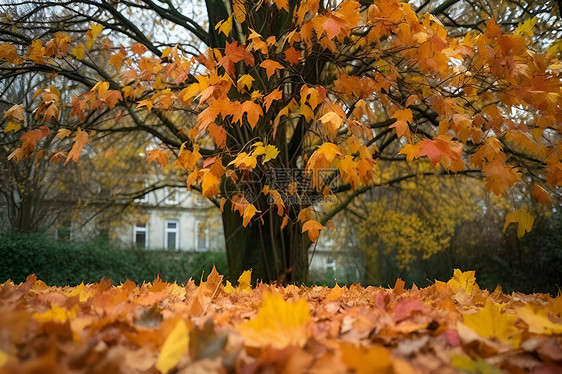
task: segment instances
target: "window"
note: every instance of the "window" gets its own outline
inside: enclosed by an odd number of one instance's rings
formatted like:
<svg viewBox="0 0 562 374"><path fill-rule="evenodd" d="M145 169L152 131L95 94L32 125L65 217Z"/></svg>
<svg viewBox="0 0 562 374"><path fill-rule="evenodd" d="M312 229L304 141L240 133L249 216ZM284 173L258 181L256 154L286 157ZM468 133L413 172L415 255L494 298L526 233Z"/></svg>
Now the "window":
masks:
<svg viewBox="0 0 562 374"><path fill-rule="evenodd" d="M56 240L63 241L68 241L72 239L72 223L70 219L65 219L58 225L57 230L55 234Z"/></svg>
<svg viewBox="0 0 562 374"><path fill-rule="evenodd" d="M134 199L134 202L141 203L146 203L147 201L147 195L145 194L142 195Z"/></svg>
<svg viewBox="0 0 562 374"><path fill-rule="evenodd" d="M336 263L334 258L330 256L329 256L325 258L324 267L325 270L331 269L333 271L337 270L336 269Z"/></svg>
<svg viewBox="0 0 562 374"><path fill-rule="evenodd" d="M164 189L165 199L165 203L169 205L174 205L178 203L178 193L176 188L172 187L165 187Z"/></svg>
<svg viewBox="0 0 562 374"><path fill-rule="evenodd" d="M178 221L165 221L165 248L168 250L178 250L179 234L178 236L179 230L179 225Z"/></svg>
<svg viewBox="0 0 562 374"><path fill-rule="evenodd" d="M138 249L144 249L148 247L148 236L147 223L137 223L134 227L134 235L135 247Z"/></svg>
<svg viewBox="0 0 562 374"><path fill-rule="evenodd" d="M199 251L207 251L208 249L208 242L207 231L204 222L199 221L197 222L196 223L196 250Z"/></svg>

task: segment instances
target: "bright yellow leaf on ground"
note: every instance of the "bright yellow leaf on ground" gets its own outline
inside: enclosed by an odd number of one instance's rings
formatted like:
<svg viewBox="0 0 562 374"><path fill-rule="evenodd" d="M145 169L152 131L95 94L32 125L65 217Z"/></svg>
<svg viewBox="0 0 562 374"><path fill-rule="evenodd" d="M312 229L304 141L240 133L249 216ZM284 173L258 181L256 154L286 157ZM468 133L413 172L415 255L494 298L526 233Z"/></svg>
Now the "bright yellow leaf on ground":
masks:
<svg viewBox="0 0 562 374"><path fill-rule="evenodd" d="M282 349L288 346L294 346L303 347L308 339L309 331L307 327L310 320L309 306L305 299L301 299L297 302L285 302L282 296L272 294L265 292L262 298L262 305L259 310L257 317L241 325L237 328L241 333L245 340L245 345L252 347L265 347L270 346L276 349Z"/></svg>
<svg viewBox="0 0 562 374"><path fill-rule="evenodd" d="M247 270L242 273L242 274L238 279L238 286L242 292L247 292L251 291L251 276L252 270Z"/></svg>
<svg viewBox="0 0 562 374"><path fill-rule="evenodd" d="M71 296L79 296L79 300L80 302L84 302L88 300L91 297L95 295L94 292L90 291L84 284L83 281L82 283L74 288L69 294Z"/></svg>
<svg viewBox="0 0 562 374"><path fill-rule="evenodd" d="M516 309L518 315L529 327L529 332L537 334L544 334L548 335L557 334L562 334L562 324L552 322L549 318L544 308L528 304L522 307Z"/></svg>
<svg viewBox="0 0 562 374"><path fill-rule="evenodd" d="M475 291L479 291L479 286L476 284L475 271L469 271L463 272L458 269L454 269L454 272L453 276L447 283L455 292L460 289L464 289L467 295L471 295Z"/></svg>
<svg viewBox="0 0 562 374"><path fill-rule="evenodd" d="M179 362L180 358L188 352L189 340L189 335L187 327L184 321L180 320L164 341L160 355L156 364L156 367L161 373L166 374Z"/></svg>
<svg viewBox="0 0 562 374"><path fill-rule="evenodd" d="M383 373L393 373L392 366L392 362L390 356L390 351L382 347L374 346L369 348L361 346L359 347L349 344L341 344L340 347L344 363L351 369L355 369L355 373L360 374Z"/></svg>
<svg viewBox="0 0 562 374"><path fill-rule="evenodd" d="M33 314L33 319L39 322L49 322L64 323L67 321L76 317L76 309L74 308L68 311L65 309L57 305L56 305L47 311L43 313L37 313Z"/></svg>
<svg viewBox="0 0 562 374"><path fill-rule="evenodd" d="M1 351L0 352L0 367L4 366L7 363L9 359L9 357L5 352Z"/></svg>
<svg viewBox="0 0 562 374"><path fill-rule="evenodd" d="M463 320L464 324L472 329L484 338L495 338L509 344L514 348L518 348L521 338L520 333L514 325L517 318L517 316L513 314L502 314L500 310L493 301L487 300L485 306L476 314L467 314L463 316Z"/></svg>
<svg viewBox="0 0 562 374"><path fill-rule="evenodd" d="M333 301L341 297L342 293L342 289L336 282L335 286L332 288L330 292L326 297L327 300Z"/></svg>

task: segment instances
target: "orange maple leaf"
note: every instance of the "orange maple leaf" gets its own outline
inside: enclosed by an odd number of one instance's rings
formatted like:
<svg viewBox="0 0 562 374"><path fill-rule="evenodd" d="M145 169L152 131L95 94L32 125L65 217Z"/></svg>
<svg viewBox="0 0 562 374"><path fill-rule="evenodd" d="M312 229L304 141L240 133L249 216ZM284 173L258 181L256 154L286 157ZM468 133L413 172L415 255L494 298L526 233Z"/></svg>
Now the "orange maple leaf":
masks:
<svg viewBox="0 0 562 374"><path fill-rule="evenodd" d="M266 112L268 111L273 102L282 98L282 91L278 88L274 89L271 93L264 97L264 102L266 110Z"/></svg>
<svg viewBox="0 0 562 374"><path fill-rule="evenodd" d="M167 161L167 156L164 151L158 148L149 152L148 159L148 163L149 165L155 160L163 167L167 165L168 159Z"/></svg>
<svg viewBox="0 0 562 374"><path fill-rule="evenodd" d="M324 227L322 224L314 220L308 220L308 221L304 223L302 229L302 233L307 232L308 236L311 241L315 242L319 236L320 232Z"/></svg>
<svg viewBox="0 0 562 374"><path fill-rule="evenodd" d="M81 153L83 148L89 141L87 132L82 130L79 130L76 135L74 144L66 159L65 164L71 159L76 163L78 162Z"/></svg>
<svg viewBox="0 0 562 374"><path fill-rule="evenodd" d="M291 64L292 65L298 65L300 57L301 59L302 57L302 51L297 51L294 47L290 47L284 52L285 56L285 60Z"/></svg>
<svg viewBox="0 0 562 374"><path fill-rule="evenodd" d="M266 74L268 79L270 79L277 69L281 69L285 68L279 63L275 61L269 59L264 61L258 66L265 68L266 70Z"/></svg>

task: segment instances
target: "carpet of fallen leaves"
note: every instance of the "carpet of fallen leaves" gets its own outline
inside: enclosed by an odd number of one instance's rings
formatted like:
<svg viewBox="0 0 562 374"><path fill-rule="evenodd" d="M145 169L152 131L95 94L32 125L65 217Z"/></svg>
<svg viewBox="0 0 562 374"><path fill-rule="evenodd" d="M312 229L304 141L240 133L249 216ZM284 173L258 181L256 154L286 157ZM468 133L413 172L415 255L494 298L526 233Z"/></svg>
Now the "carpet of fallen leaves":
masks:
<svg viewBox="0 0 562 374"><path fill-rule="evenodd" d="M355 285L347 287L305 287L258 284L255 288L250 285L251 272L244 272L235 288L214 270L199 287L191 280L184 286L159 280L139 285L129 281L115 287L109 280L73 287L49 287L33 275L18 286L9 280L0 286L0 373L225 373L426 373L562 373L562 296L553 298L546 294L504 294L499 287L494 291L481 290L476 283L474 272L456 270L448 282L437 282L426 288L404 289L404 282L398 279L393 289Z"/></svg>

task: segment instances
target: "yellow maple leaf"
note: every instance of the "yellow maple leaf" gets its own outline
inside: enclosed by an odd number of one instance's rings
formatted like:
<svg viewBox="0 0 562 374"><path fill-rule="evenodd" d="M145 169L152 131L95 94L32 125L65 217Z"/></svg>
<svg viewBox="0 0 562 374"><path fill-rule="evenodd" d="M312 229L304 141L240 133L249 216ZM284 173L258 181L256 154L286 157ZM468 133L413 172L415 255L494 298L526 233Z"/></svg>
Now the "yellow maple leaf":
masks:
<svg viewBox="0 0 562 374"><path fill-rule="evenodd" d="M241 291L245 293L247 293L251 291L251 276L252 270L245 270L242 274L238 279L238 286Z"/></svg>
<svg viewBox="0 0 562 374"><path fill-rule="evenodd" d="M218 32L221 33L221 32L227 37L228 37L232 28L232 26L233 18L231 14L226 20L223 20L217 23L217 24L214 29L218 29Z"/></svg>
<svg viewBox="0 0 562 374"><path fill-rule="evenodd" d="M85 52L85 48L84 44L81 43L76 47L72 49L71 53L75 56L77 60L82 60L84 57Z"/></svg>
<svg viewBox="0 0 562 374"><path fill-rule="evenodd" d="M517 319L516 315L506 313L502 314L500 310L493 301L487 300L485 306L477 314L467 314L463 316L463 323L484 338L494 338L509 344L514 348L518 348L521 338L520 333L514 325Z"/></svg>
<svg viewBox="0 0 562 374"><path fill-rule="evenodd" d="M14 123L16 122L9 121L7 126L4 129L4 133L7 133L11 131L17 132L21 129L21 125L18 123Z"/></svg>
<svg viewBox="0 0 562 374"><path fill-rule="evenodd" d="M182 356L188 352L189 340L189 336L187 327L184 321L180 320L166 338L163 345L157 362L156 367L161 373L166 374L175 366L176 366Z"/></svg>
<svg viewBox="0 0 562 374"><path fill-rule="evenodd" d="M94 296L94 293L87 288L84 284L83 281L82 283L74 288L69 294L69 296L79 296L79 302L83 302L87 301L90 297Z"/></svg>
<svg viewBox="0 0 562 374"><path fill-rule="evenodd" d="M518 225L517 231L517 235L520 239L526 232L530 232L533 226L534 221L534 217L528 212L526 207L524 207L506 215L506 217L503 231L505 231L511 222L519 224Z"/></svg>
<svg viewBox="0 0 562 374"><path fill-rule="evenodd" d="M552 322L548 317L546 311L542 308L537 307L527 303L524 307L516 308L517 315L529 326L529 332L539 334L544 334L548 335L555 334L562 334L562 324Z"/></svg>
<svg viewBox="0 0 562 374"><path fill-rule="evenodd" d="M104 28L102 25L96 24L92 24L91 23L90 28L92 34L92 38L96 38L103 29Z"/></svg>
<svg viewBox="0 0 562 374"><path fill-rule="evenodd" d="M250 75L246 74L239 78L237 82L237 90L241 93L244 89L248 90L251 88L253 83L255 79Z"/></svg>
<svg viewBox="0 0 562 374"><path fill-rule="evenodd" d="M330 292L326 297L327 300L333 301L341 297L342 293L342 289L336 282L335 286L332 288Z"/></svg>
<svg viewBox="0 0 562 374"><path fill-rule="evenodd" d="M257 213L261 213L261 211L258 211L253 204L249 204L245 209L243 215L243 226L246 227L249 223L250 222L252 217Z"/></svg>
<svg viewBox="0 0 562 374"><path fill-rule="evenodd" d="M469 271L463 272L458 269L454 269L454 273L453 276L447 283L455 292L460 289L464 289L467 295L471 295L474 291L478 291L479 287L476 283L475 275L475 271Z"/></svg>
<svg viewBox="0 0 562 374"><path fill-rule="evenodd" d="M283 300L283 297L265 292L262 298L262 305L258 311L257 317L237 327L245 340L245 345L251 347L265 347L270 346L276 349L282 349L288 346L294 346L303 347L308 339L309 334L308 323L310 320L310 313L308 304L304 298L296 302L287 302Z"/></svg>
<svg viewBox="0 0 562 374"><path fill-rule="evenodd" d="M57 305L55 305L50 309L43 313L35 313L32 317L39 322L48 322L63 323L76 317L76 307L75 307L68 311L65 309Z"/></svg>
<svg viewBox="0 0 562 374"><path fill-rule="evenodd" d="M359 347L349 344L341 344L340 346L343 361L349 369L354 369L356 374L381 373L392 373L392 362L390 356L390 351L380 346L366 347L361 346Z"/></svg>
<svg viewBox="0 0 562 374"><path fill-rule="evenodd" d="M238 279L238 285L235 289L232 285L227 279L226 284L224 287L224 291L228 293L237 292L249 293L252 291L251 284L251 274L252 270L247 270L242 273L242 274Z"/></svg>
<svg viewBox="0 0 562 374"><path fill-rule="evenodd" d="M228 293L231 293L235 291L235 289L229 281L227 279L226 284L224 287L224 291Z"/></svg>
<svg viewBox="0 0 562 374"><path fill-rule="evenodd" d="M536 15L535 17L529 18L523 22L518 24L518 25L515 30L514 33L526 37L532 37L533 35L533 29L536 24L537 20L537 19Z"/></svg>
<svg viewBox="0 0 562 374"><path fill-rule="evenodd" d="M4 352L0 350L0 367L4 366L9 360L10 358L10 356Z"/></svg>
<svg viewBox="0 0 562 374"><path fill-rule="evenodd" d="M233 9L233 13L239 23L242 24L245 20L246 14L246 10L245 5L243 0L233 0L232 5Z"/></svg>

